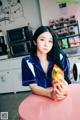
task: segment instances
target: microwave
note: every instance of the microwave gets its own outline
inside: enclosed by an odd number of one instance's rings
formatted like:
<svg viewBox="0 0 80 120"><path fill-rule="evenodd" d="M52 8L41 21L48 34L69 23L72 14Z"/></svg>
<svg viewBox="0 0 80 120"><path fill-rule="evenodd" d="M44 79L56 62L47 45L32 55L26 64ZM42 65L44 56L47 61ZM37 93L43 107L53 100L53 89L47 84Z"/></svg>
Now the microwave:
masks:
<svg viewBox="0 0 80 120"><path fill-rule="evenodd" d="M14 44L10 46L10 51L9 56L12 57L22 56L25 55L30 54L31 42L30 41L24 42L26 41L22 42L19 43L15 44Z"/></svg>
<svg viewBox="0 0 80 120"><path fill-rule="evenodd" d="M10 50L9 51L9 57L13 57L20 56L28 54L30 54L31 42L32 42L33 34L31 28L30 30L28 26L26 26L24 27L18 28L10 30L7 30L7 37L8 45Z"/></svg>
<svg viewBox="0 0 80 120"><path fill-rule="evenodd" d="M8 40L9 43L13 43L14 44L15 43L25 41L23 40L29 41L30 40L31 42L33 35L32 30L30 30L28 26L24 27L23 27L10 30L7 30L7 34Z"/></svg>

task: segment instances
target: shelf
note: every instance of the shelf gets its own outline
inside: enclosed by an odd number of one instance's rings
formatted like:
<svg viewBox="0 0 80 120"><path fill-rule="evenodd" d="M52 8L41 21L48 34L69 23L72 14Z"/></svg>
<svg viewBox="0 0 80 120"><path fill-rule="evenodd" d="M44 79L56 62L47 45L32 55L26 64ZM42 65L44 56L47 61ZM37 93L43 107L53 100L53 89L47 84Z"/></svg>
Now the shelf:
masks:
<svg viewBox="0 0 80 120"><path fill-rule="evenodd" d="M66 19L65 18L56 20L53 20L51 24L50 22L49 25L51 25L52 30L53 30L57 37L58 43L60 47L60 48L65 49L67 49L67 52L71 54L72 53L76 53L75 47L80 46L80 34L78 20L76 20L75 16L72 16L72 19L71 17ZM72 47L73 50L71 50Z"/></svg>
<svg viewBox="0 0 80 120"><path fill-rule="evenodd" d="M72 47L63 49L64 53L65 51L67 55L68 53L68 56L75 55L80 55L80 46L74 46L76 47Z"/></svg>
<svg viewBox="0 0 80 120"><path fill-rule="evenodd" d="M1 55L0 58L0 60L8 59L8 55Z"/></svg>
<svg viewBox="0 0 80 120"><path fill-rule="evenodd" d="M0 22L8 20L9 22L9 17L2 17L4 18L0 18Z"/></svg>
<svg viewBox="0 0 80 120"><path fill-rule="evenodd" d="M75 34L71 35L62 37L58 37L58 39L64 39L74 37L79 36L80 38L80 34Z"/></svg>
<svg viewBox="0 0 80 120"><path fill-rule="evenodd" d="M57 30L61 29L72 26L77 26L78 25L78 21L75 22L77 23L72 23L71 25L71 23L66 26L62 25L64 26L60 26L55 29L53 27L53 30Z"/></svg>

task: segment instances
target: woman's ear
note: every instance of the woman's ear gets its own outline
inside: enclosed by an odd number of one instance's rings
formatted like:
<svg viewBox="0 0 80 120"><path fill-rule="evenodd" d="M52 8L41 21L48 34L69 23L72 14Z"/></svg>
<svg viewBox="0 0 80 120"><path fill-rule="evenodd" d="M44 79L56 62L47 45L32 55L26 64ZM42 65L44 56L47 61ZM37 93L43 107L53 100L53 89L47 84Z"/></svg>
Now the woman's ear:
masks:
<svg viewBox="0 0 80 120"><path fill-rule="evenodd" d="M36 45L36 41L34 40L33 39L33 44Z"/></svg>

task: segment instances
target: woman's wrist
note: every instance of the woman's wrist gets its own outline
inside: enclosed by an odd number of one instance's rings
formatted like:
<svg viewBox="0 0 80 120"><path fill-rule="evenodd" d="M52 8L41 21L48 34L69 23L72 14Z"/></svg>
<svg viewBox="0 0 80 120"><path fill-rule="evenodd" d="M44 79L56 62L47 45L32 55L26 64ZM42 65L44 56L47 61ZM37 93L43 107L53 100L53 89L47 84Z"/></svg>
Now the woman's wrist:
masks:
<svg viewBox="0 0 80 120"><path fill-rule="evenodd" d="M51 88L47 89L47 97L52 98L53 90L54 89Z"/></svg>

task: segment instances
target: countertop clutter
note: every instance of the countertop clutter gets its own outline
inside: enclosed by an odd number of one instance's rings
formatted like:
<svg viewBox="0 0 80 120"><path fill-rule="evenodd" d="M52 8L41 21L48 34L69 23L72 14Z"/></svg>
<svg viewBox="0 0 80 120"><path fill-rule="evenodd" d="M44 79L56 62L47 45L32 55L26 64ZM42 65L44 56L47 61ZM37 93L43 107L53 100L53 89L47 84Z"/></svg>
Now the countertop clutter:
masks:
<svg viewBox="0 0 80 120"><path fill-rule="evenodd" d="M8 59L8 55L2 55L1 57L0 55L0 60L3 60Z"/></svg>

